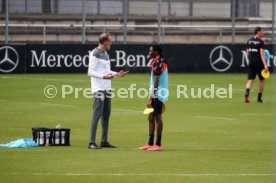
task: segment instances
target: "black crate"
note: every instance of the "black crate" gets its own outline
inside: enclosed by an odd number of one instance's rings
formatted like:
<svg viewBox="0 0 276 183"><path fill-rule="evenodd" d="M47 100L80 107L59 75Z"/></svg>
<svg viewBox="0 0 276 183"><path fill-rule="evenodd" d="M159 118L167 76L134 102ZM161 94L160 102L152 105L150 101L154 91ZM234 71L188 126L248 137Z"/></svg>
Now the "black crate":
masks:
<svg viewBox="0 0 276 183"><path fill-rule="evenodd" d="M62 128L32 128L32 130L33 140L40 146L69 146L70 144L70 129Z"/></svg>

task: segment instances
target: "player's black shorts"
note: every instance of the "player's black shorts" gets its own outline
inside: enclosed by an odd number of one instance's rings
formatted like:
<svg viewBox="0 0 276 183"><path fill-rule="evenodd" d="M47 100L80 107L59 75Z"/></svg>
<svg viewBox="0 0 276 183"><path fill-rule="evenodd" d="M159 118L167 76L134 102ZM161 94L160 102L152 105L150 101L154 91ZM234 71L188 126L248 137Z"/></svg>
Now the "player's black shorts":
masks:
<svg viewBox="0 0 276 183"><path fill-rule="evenodd" d="M257 74L260 80L264 80L263 76L261 75L261 71L265 68L261 65L249 65L248 68L248 80L254 80L256 77Z"/></svg>
<svg viewBox="0 0 276 183"><path fill-rule="evenodd" d="M162 102L156 97L157 98L153 98L152 101L152 106L154 109L154 114L156 115L157 114L161 114L162 112Z"/></svg>

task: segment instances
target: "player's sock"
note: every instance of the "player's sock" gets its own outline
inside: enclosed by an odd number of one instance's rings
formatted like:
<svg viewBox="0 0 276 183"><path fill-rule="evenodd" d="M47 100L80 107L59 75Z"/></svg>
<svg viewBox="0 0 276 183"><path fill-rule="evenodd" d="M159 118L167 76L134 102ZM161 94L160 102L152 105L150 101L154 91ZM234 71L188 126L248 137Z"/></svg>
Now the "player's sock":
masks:
<svg viewBox="0 0 276 183"><path fill-rule="evenodd" d="M250 88L246 88L245 97L249 97L250 93Z"/></svg>
<svg viewBox="0 0 276 183"><path fill-rule="evenodd" d="M157 136L156 145L161 146L161 136Z"/></svg>
<svg viewBox="0 0 276 183"><path fill-rule="evenodd" d="M153 145L154 143L154 135L150 134L149 137L148 145L149 143L149 145Z"/></svg>
<svg viewBox="0 0 276 183"><path fill-rule="evenodd" d="M262 93L258 93L258 101L262 101Z"/></svg>

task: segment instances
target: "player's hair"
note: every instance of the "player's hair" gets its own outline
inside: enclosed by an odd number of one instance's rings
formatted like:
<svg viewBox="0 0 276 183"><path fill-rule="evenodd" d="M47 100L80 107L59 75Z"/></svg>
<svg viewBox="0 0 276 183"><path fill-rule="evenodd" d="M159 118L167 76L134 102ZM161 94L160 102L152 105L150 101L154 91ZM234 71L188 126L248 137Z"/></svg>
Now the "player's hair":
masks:
<svg viewBox="0 0 276 183"><path fill-rule="evenodd" d="M260 30L261 32L262 28L258 26L258 27L255 28L254 33L257 34Z"/></svg>
<svg viewBox="0 0 276 183"><path fill-rule="evenodd" d="M99 37L99 43L103 44L104 42L108 41L108 40L110 37L110 33L102 33Z"/></svg>
<svg viewBox="0 0 276 183"><path fill-rule="evenodd" d="M162 55L162 50L161 46L157 45L153 45L151 46L155 52L156 50L161 57Z"/></svg>

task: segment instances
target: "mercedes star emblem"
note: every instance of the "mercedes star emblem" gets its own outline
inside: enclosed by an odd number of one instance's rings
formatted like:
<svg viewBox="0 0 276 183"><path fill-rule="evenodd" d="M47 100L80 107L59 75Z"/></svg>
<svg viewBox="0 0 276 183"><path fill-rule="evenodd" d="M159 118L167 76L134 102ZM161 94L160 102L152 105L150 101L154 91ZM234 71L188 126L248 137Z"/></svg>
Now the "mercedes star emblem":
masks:
<svg viewBox="0 0 276 183"><path fill-rule="evenodd" d="M209 58L210 64L213 69L218 72L224 72L226 71L232 66L233 62L233 55L231 51L228 47L224 46L216 46L211 52Z"/></svg>

